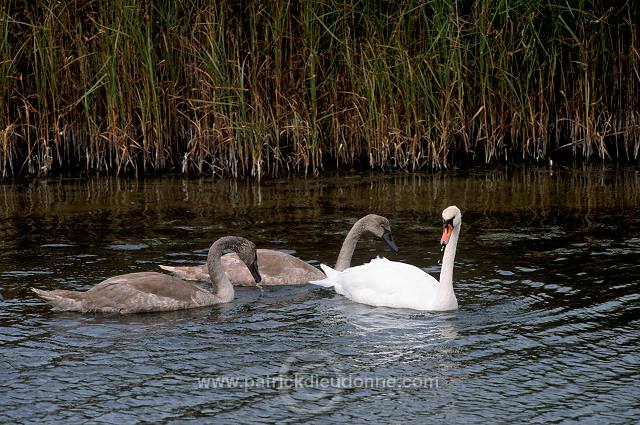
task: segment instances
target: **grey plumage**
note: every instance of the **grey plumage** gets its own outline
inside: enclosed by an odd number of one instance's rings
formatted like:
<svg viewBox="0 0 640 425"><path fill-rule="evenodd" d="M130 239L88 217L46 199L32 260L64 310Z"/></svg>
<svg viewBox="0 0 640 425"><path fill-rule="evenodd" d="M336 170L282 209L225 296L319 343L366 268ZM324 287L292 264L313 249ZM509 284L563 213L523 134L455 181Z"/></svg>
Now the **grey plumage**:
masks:
<svg viewBox="0 0 640 425"><path fill-rule="evenodd" d="M326 277L322 271L298 258L282 252L268 249L257 249L257 256L262 277L261 285L274 285L303 284L313 280L320 280ZM369 214L356 222L349 232L341 248L336 265L336 270L343 270L349 267L357 243L362 233L369 232L383 239L393 250L397 251L390 228L389 220L379 215ZM225 272L233 284L239 286L247 286L254 285L251 276L236 254L230 253L222 257L222 265ZM182 279L196 281L209 281L206 265L190 266L174 266L160 265L161 268L170 272Z"/></svg>
<svg viewBox="0 0 640 425"><path fill-rule="evenodd" d="M198 286L169 275L153 272L133 273L115 276L107 279L85 292L66 290L54 290L48 291L32 288L33 292L50 303L54 310L65 311L116 313L123 314L145 312L177 310L207 306L231 301L234 296L233 286L223 271L220 258L224 249L233 249L257 281L261 279L257 268L256 249L253 243L244 238L229 236L218 239L210 248L206 266L214 287L211 292Z"/></svg>

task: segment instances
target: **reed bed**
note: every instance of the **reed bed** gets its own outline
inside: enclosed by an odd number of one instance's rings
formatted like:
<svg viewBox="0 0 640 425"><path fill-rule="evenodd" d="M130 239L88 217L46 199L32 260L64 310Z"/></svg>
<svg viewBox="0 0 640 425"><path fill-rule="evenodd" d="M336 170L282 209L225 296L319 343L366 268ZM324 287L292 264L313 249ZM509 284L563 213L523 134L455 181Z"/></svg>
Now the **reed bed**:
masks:
<svg viewBox="0 0 640 425"><path fill-rule="evenodd" d="M144 175L169 172L262 177L295 173L316 174L329 167L416 170L428 168L439 169L470 162L543 161L553 156L590 161L637 161L640 157L640 4L634 1L553 1L497 0L492 2L446 1L205 1L162 2L125 0L63 0L38 2L6 0L0 11L0 175L43 174L64 169L91 173Z"/></svg>

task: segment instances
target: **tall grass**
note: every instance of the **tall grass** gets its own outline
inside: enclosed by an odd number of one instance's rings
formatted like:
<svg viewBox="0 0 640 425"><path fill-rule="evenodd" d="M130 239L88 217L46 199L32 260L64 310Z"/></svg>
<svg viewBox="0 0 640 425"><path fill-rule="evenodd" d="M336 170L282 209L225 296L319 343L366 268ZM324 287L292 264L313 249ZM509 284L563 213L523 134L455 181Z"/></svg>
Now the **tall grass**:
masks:
<svg viewBox="0 0 640 425"><path fill-rule="evenodd" d="M398 168L404 170L448 167L462 162L541 161L553 156L602 161L637 161L640 157L640 6L637 2L496 0L492 2L445 1L367 2L353 0L275 1L206 1L162 2L126 0L65 0L37 2L6 0L0 11L0 171L3 176L22 173L43 174L62 169L115 174L150 174L168 171L207 173L224 176L273 176L291 173L317 174L325 167Z"/></svg>

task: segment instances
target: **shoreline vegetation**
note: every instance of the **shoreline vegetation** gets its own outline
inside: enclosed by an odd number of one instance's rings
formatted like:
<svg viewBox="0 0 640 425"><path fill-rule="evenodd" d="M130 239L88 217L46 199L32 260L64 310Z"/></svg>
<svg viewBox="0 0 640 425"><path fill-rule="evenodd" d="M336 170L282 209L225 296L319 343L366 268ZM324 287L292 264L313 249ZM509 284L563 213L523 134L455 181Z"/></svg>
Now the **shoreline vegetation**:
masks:
<svg viewBox="0 0 640 425"><path fill-rule="evenodd" d="M447 168L464 163L544 162L551 158L639 163L640 155L640 4L636 1L418 1L187 1L179 2L104 0L6 1L0 11L0 176L43 175L64 171L141 176L166 172L254 178L321 173L323 169L396 169L410 171Z"/></svg>

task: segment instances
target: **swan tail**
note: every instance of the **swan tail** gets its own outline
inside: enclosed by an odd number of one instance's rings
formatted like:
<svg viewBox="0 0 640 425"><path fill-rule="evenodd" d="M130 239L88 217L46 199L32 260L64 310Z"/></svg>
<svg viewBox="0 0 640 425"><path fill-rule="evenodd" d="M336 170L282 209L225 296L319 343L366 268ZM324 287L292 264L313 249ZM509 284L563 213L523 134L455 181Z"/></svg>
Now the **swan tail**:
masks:
<svg viewBox="0 0 640 425"><path fill-rule="evenodd" d="M324 264L321 264L321 268L327 277L328 279L332 279L338 276L341 272L338 271Z"/></svg>
<svg viewBox="0 0 640 425"><path fill-rule="evenodd" d="M336 282L334 278L340 273L334 269L324 264L319 265L327 277L325 279L317 280L310 281L309 283L319 286L330 288L336 286Z"/></svg>
<svg viewBox="0 0 640 425"><path fill-rule="evenodd" d="M159 265L159 269L160 268L164 270L175 274L176 272L176 267L172 266L163 265Z"/></svg>
<svg viewBox="0 0 640 425"><path fill-rule="evenodd" d="M63 290L55 290L47 291L34 288L30 289L41 298L45 300L52 305L54 310L63 311L82 311L82 298L81 294L75 291Z"/></svg>
<svg viewBox="0 0 640 425"><path fill-rule="evenodd" d="M175 266L159 265L160 268L171 273L174 276L178 278L183 280L196 281L209 281L210 279L206 268L203 272L202 267L198 266Z"/></svg>
<svg viewBox="0 0 640 425"><path fill-rule="evenodd" d="M321 280L313 280L308 283L312 283L311 284L323 287L330 288L334 286L336 284L328 279L323 279Z"/></svg>

